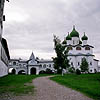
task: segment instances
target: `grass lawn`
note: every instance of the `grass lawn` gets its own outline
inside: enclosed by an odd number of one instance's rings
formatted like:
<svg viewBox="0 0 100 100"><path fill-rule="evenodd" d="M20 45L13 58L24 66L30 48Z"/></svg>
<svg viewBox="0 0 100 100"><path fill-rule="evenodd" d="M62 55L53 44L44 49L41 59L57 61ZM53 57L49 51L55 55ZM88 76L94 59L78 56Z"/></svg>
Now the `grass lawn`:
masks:
<svg viewBox="0 0 100 100"><path fill-rule="evenodd" d="M94 99L96 100L100 100L100 74L83 74L79 75L71 74L67 74L63 76L59 75L56 76L51 78L51 80L56 81L56 82L66 86L73 89L77 90Z"/></svg>
<svg viewBox="0 0 100 100"><path fill-rule="evenodd" d="M0 94L3 93L7 93L11 92L17 95L18 94L23 94L33 91L34 86L32 85L28 85L31 84L33 79L39 76L33 75L9 75L1 78L0 79Z"/></svg>

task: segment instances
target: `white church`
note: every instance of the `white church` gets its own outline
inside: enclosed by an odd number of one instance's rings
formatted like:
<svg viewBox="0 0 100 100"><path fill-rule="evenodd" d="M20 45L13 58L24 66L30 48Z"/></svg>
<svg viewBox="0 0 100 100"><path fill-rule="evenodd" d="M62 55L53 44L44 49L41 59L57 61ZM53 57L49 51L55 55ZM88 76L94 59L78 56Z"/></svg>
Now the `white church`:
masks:
<svg viewBox="0 0 100 100"><path fill-rule="evenodd" d="M69 51L68 54L68 58L71 66L75 68L76 69L80 69L80 66L83 58L87 58L86 59L89 65L89 72L92 73L99 72L99 68L98 64L99 60L94 59L93 50L94 47L88 44L88 38L84 32L84 34L82 38L80 38L79 34L76 30L74 25L73 28L73 29L71 33L70 34L68 33L67 37L64 39L63 46L64 44Z"/></svg>

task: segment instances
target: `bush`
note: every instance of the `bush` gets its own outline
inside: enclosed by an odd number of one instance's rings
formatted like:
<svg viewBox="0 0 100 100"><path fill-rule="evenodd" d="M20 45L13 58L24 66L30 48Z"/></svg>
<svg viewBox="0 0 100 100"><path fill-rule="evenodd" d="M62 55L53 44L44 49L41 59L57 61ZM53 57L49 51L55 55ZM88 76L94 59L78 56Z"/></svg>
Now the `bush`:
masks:
<svg viewBox="0 0 100 100"><path fill-rule="evenodd" d="M46 72L42 70L42 71L39 72L39 74L46 74Z"/></svg>
<svg viewBox="0 0 100 100"><path fill-rule="evenodd" d="M75 73L75 68L74 67L70 67L68 70L68 72L73 73Z"/></svg>
<svg viewBox="0 0 100 100"><path fill-rule="evenodd" d="M46 74L53 74L52 70L47 68L46 70Z"/></svg>
<svg viewBox="0 0 100 100"><path fill-rule="evenodd" d="M81 74L81 71L78 69L76 69L76 74L79 75Z"/></svg>
<svg viewBox="0 0 100 100"><path fill-rule="evenodd" d="M57 74L61 74L62 72L61 68L60 70L59 68L57 71Z"/></svg>

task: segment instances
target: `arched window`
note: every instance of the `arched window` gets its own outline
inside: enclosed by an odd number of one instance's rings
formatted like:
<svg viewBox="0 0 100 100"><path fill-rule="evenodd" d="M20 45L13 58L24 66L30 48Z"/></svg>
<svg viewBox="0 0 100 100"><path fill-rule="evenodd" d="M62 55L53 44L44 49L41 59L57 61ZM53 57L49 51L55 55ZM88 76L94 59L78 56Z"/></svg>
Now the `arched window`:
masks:
<svg viewBox="0 0 100 100"><path fill-rule="evenodd" d="M90 50L90 47L85 47L85 50Z"/></svg>
<svg viewBox="0 0 100 100"><path fill-rule="evenodd" d="M66 48L69 50L73 50L74 49L70 46Z"/></svg>
<svg viewBox="0 0 100 100"><path fill-rule="evenodd" d="M44 64L43 67L46 68L46 64Z"/></svg>
<svg viewBox="0 0 100 100"><path fill-rule="evenodd" d="M91 67L92 66L92 62L90 62Z"/></svg>
<svg viewBox="0 0 100 100"><path fill-rule="evenodd" d="M80 62L78 62L78 66L80 66Z"/></svg>
<svg viewBox="0 0 100 100"><path fill-rule="evenodd" d="M51 64L49 64L49 67L51 67Z"/></svg>
<svg viewBox="0 0 100 100"><path fill-rule="evenodd" d="M16 62L13 62L13 65L16 65Z"/></svg>
<svg viewBox="0 0 100 100"><path fill-rule="evenodd" d="M73 66L73 62L71 62L72 67Z"/></svg>
<svg viewBox="0 0 100 100"><path fill-rule="evenodd" d="M76 50L81 50L81 47L76 47Z"/></svg>

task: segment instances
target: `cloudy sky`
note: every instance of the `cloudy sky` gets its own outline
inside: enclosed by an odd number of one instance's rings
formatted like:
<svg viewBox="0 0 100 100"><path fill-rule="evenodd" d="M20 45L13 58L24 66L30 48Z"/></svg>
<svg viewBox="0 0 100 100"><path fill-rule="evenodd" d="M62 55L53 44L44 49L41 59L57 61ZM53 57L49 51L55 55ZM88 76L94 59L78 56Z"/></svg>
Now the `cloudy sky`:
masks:
<svg viewBox="0 0 100 100"><path fill-rule="evenodd" d="M34 52L35 56L37 56L41 58L49 59L55 55L53 48L53 34L57 35L62 41L65 36L67 36L67 33L72 31L72 26L75 25L77 30L80 34L80 38L82 36L85 31L90 40L87 42L95 47L94 51L94 55L95 53L97 59L100 59L100 41L99 43L100 37L100 0L10 0L10 3L6 2L5 9L6 20L4 23L4 31L3 36L7 39L9 47L11 58L17 58L22 57L20 58L28 59L32 51Z"/></svg>

